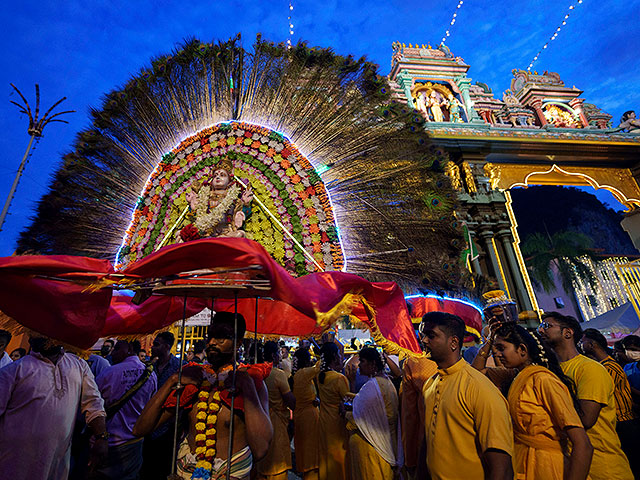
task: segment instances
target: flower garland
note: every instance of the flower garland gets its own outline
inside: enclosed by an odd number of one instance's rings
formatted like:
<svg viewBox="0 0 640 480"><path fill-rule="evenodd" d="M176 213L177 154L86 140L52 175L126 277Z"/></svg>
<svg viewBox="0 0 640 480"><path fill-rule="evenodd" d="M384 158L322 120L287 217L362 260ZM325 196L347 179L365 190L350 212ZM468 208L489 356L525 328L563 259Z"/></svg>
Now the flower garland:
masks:
<svg viewBox="0 0 640 480"><path fill-rule="evenodd" d="M118 269L155 251L171 225L175 224L188 205L186 193L195 182L203 183L224 157L232 156L236 175L251 182L255 197L260 199L273 214L279 217L285 226L326 270L340 270L345 263L333 212L327 191L319 175L311 164L290 141L277 132L251 124L234 122L211 126L186 139L172 151L165 154L151 175L136 205L116 260ZM242 227L247 237L262 244L278 263L298 277L317 269L260 209L254 208ZM224 222L232 221L222 207L216 208L217 215L210 211L206 190L212 195L212 187L204 184L196 196L193 207L199 206L207 219L180 231L176 238L188 241L209 236ZM242 187L233 198L230 193L224 198L232 209L231 200L241 192ZM196 216L195 207L189 215L189 222Z"/></svg>
<svg viewBox="0 0 640 480"><path fill-rule="evenodd" d="M217 206L209 210L209 199L212 188L208 185L203 186L198 194L196 209L196 220L195 225L199 231L205 233L217 226L223 218L225 214L238 198L240 187L234 183L228 190L225 196Z"/></svg>
<svg viewBox="0 0 640 480"><path fill-rule="evenodd" d="M201 386L201 390L198 395L199 401L196 405L197 410L196 417L197 421L195 427L196 431L195 442L196 446L195 453L197 461L196 466L191 478L193 480L208 480L212 477L210 473L216 453L216 427L217 416L220 409L221 399L219 390L215 390L212 395L213 385L208 381L204 380Z"/></svg>

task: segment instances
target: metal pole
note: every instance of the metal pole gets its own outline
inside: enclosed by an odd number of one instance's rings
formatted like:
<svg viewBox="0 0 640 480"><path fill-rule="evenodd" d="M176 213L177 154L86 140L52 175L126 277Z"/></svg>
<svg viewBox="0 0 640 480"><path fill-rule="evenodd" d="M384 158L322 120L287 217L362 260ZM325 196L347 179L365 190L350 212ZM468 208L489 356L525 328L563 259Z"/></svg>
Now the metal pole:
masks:
<svg viewBox="0 0 640 480"><path fill-rule="evenodd" d="M258 346L257 337L258 315L258 301L259 297L256 296L255 313L254 339L254 347L255 351L254 358L254 363L257 364L258 362Z"/></svg>
<svg viewBox="0 0 640 480"><path fill-rule="evenodd" d="M0 231L1 231L13 197L17 188L18 183L24 169L34 139L36 135L32 134L30 138L28 146L24 155L13 183L2 211L0 215Z"/></svg>
<svg viewBox="0 0 640 480"><path fill-rule="evenodd" d="M186 319L187 297L185 293L184 300L181 339L180 358L180 367L178 373L178 381L175 388L176 390L176 408L174 426L174 432L172 458L171 471L170 479L174 478L176 467L178 433L180 400L182 388L182 384L181 384L185 345L186 325Z"/></svg>
<svg viewBox="0 0 640 480"><path fill-rule="evenodd" d="M237 320L238 310L238 303L237 290L234 293L234 328L233 351L233 366L231 388L230 392L231 394L230 415L229 430L229 440L227 464L226 480L231 480L231 461L233 453L234 414L234 401L236 393L237 354L237 342L238 324Z"/></svg>

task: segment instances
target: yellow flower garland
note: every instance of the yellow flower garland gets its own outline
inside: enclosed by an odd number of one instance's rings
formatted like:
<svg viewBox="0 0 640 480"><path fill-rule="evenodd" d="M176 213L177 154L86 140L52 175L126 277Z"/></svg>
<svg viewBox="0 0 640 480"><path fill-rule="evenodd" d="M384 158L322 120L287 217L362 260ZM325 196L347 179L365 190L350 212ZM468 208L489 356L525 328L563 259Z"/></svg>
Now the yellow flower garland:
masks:
<svg viewBox="0 0 640 480"><path fill-rule="evenodd" d="M195 439L196 445L195 453L197 461L196 468L201 468L208 471L211 470L214 457L216 453L216 429L217 415L220 409L221 399L219 390L212 393L212 386L210 382L204 381L198 396L199 401L196 405L197 412L196 417L197 421L195 425L196 433Z"/></svg>

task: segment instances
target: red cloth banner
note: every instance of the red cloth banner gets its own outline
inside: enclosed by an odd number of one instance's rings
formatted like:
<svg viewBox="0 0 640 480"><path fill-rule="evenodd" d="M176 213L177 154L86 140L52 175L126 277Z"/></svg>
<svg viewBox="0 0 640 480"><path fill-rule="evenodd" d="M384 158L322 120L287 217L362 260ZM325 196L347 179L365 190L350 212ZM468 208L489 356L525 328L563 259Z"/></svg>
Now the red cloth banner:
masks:
<svg viewBox="0 0 640 480"><path fill-rule="evenodd" d="M108 261L68 256L21 256L0 258L0 309L22 325L55 339L82 348L89 348L99 337L147 334L166 327L183 317L185 298L181 296L155 295L138 305L133 304L131 296L104 286L96 291L86 290L89 284L107 285L111 282L122 282L122 278L145 280L161 278L201 269L234 269L260 265L260 278L268 280L270 287L258 301L258 333L262 335L305 336L322 332L316 324L317 312L327 312L342 303L349 294L361 295L374 309L376 323L385 338L403 348L415 352L420 352L402 292L395 283L373 283L353 274L335 271L309 274L296 279L273 260L261 245L248 239L217 238L199 240L165 247L116 273ZM238 298L238 310L245 317L248 330L254 331L256 298ZM211 298L186 298L186 317L193 315L211 304ZM234 299L217 298L214 305L216 311L234 311ZM362 307L351 312L367 325L371 324Z"/></svg>

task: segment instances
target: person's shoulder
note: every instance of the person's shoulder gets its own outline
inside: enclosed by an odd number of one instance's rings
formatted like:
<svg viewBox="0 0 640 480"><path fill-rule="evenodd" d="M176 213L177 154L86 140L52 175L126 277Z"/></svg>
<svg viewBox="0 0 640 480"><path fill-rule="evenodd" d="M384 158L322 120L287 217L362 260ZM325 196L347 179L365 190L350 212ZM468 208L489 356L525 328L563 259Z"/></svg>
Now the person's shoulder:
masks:
<svg viewBox="0 0 640 480"><path fill-rule="evenodd" d="M575 368L591 375L609 376L609 375L605 367L599 362L581 354L568 361L574 363Z"/></svg>
<svg viewBox="0 0 640 480"><path fill-rule="evenodd" d="M62 357L62 361L68 365L72 365L83 370L89 370L89 365L87 361L73 353L65 352Z"/></svg>
<svg viewBox="0 0 640 480"><path fill-rule="evenodd" d="M502 396L499 390L491 380L486 375L465 362L465 364L461 370L460 374L468 379L468 384L469 388L481 392L480 397L485 394Z"/></svg>

